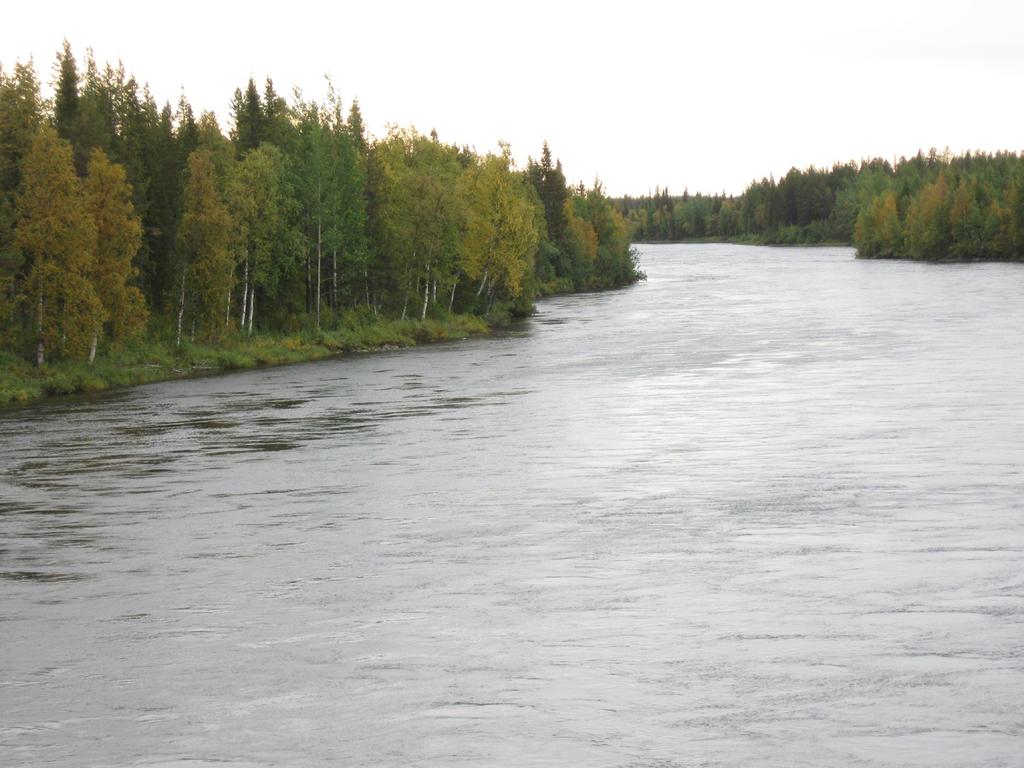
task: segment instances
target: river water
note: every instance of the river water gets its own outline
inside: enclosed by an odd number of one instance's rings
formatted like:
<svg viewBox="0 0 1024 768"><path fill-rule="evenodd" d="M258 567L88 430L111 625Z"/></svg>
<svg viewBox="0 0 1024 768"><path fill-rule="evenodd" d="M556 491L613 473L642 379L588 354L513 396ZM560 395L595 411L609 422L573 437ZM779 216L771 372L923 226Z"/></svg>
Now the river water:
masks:
<svg viewBox="0 0 1024 768"><path fill-rule="evenodd" d="M157 385L0 412L0 765L15 766L1020 766L1024 756L1024 269L1016 265L942 265L856 261L851 250L687 245L640 247L648 282L620 291L545 300L535 317L496 337Z"/></svg>

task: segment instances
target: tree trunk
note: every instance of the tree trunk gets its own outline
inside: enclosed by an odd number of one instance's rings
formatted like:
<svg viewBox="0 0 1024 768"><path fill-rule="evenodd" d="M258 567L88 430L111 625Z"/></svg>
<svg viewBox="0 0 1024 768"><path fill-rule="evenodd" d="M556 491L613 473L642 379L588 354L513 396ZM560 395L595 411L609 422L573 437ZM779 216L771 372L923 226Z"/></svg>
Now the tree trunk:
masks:
<svg viewBox="0 0 1024 768"><path fill-rule="evenodd" d="M322 244L322 227L320 218L318 215L317 228L317 243L316 298L316 327L320 329L320 322L321 314L320 309L322 288L321 283Z"/></svg>
<svg viewBox="0 0 1024 768"><path fill-rule="evenodd" d="M479 298L483 291L487 283L489 267L485 269L481 283L476 293L476 298Z"/></svg>
<svg viewBox="0 0 1024 768"><path fill-rule="evenodd" d="M225 328L229 327L230 321L231 297L232 292L230 288L227 292L226 314L225 321Z"/></svg>
<svg viewBox="0 0 1024 768"><path fill-rule="evenodd" d="M448 309L450 313L453 308L455 292L458 281L457 277L453 282Z"/></svg>
<svg viewBox="0 0 1024 768"><path fill-rule="evenodd" d="M243 285L243 293L241 305L241 317L240 330L245 330L247 319L247 303L249 288L248 276L249 270L248 256L246 255L244 264Z"/></svg>
<svg viewBox="0 0 1024 768"><path fill-rule="evenodd" d="M427 269L427 277L424 286L424 299L421 314L421 322L425 320L429 302L430 292L430 279L429 275L430 271L430 267L428 264Z"/></svg>
<svg viewBox="0 0 1024 768"><path fill-rule="evenodd" d="M37 327L38 337L36 351L36 357L37 367L42 367L45 363L45 350L43 336L44 314L44 300L41 295L38 300L37 321Z"/></svg>
<svg viewBox="0 0 1024 768"><path fill-rule="evenodd" d="M337 249L335 248L332 252L332 300L331 304L332 310L337 311Z"/></svg>
<svg viewBox="0 0 1024 768"><path fill-rule="evenodd" d="M91 344L90 349L88 360L88 364L91 366L94 362L97 349L98 339L98 331L94 331Z"/></svg>
<svg viewBox="0 0 1024 768"><path fill-rule="evenodd" d="M251 336L253 329L253 324L255 300L255 287L253 284L250 294L249 305L248 328L248 332Z"/></svg>
<svg viewBox="0 0 1024 768"><path fill-rule="evenodd" d="M177 318L177 326L176 347L180 347L182 325L184 310L185 296L186 274L186 270L183 266L179 306L179 310Z"/></svg>

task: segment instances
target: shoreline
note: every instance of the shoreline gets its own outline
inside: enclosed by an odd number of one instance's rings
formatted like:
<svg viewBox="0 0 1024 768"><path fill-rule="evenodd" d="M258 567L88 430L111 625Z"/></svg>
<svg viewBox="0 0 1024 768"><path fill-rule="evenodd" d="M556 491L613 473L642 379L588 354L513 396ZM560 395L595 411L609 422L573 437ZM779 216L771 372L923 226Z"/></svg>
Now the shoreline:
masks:
<svg viewBox="0 0 1024 768"><path fill-rule="evenodd" d="M481 318L469 315L453 315L443 320L388 320L332 331L307 331L289 335L269 334L250 337L235 333L215 343L183 342L180 348L166 342L140 340L108 351L91 365L84 362L64 361L38 368L22 358L9 354L0 355L0 411L78 395L166 381L196 378L244 370L315 361L347 354L379 352L487 335L496 328Z"/></svg>
<svg viewBox="0 0 1024 768"><path fill-rule="evenodd" d="M714 237L710 238L689 238L677 240L641 240L633 241L632 245L665 245L688 244L722 244L777 247L807 247L811 248L818 247L854 247L852 243L837 241L820 241L811 243L790 242L773 242L761 239L747 239L743 238L727 239Z"/></svg>

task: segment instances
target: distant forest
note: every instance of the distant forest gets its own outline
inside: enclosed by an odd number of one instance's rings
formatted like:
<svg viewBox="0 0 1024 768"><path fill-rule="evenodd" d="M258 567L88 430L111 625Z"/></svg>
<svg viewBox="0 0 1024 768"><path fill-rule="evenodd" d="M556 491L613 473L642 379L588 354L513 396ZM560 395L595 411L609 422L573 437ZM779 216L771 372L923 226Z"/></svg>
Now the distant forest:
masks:
<svg viewBox="0 0 1024 768"><path fill-rule="evenodd" d="M462 312L495 318L530 312L535 295L625 285L640 277L624 220L600 187L570 186L547 146L523 170L516 169L507 146L494 155L397 127L381 138L368 137L357 101L344 105L332 88L322 104L295 92L290 99L278 94L270 77L260 90L252 79L235 91L226 132L211 111L196 115L187 98L160 107L150 90L121 66L99 65L89 53L80 64L66 42L53 67L54 98L44 100L32 61L0 70L0 350L43 364L52 360L91 359L100 350L138 336L180 344L183 336L208 341L262 331L290 333L371 323L383 318L424 319Z"/></svg>
<svg viewBox="0 0 1024 768"><path fill-rule="evenodd" d="M831 169L792 169L779 181L769 178L751 183L740 196L688 194L674 195L660 189L650 196L617 198L614 203L629 224L631 239L645 243L703 239L780 244L842 243L855 245L861 257L937 260L1024 260L1024 160L1015 153L968 153L958 157L932 150L892 164L882 159L834 165Z"/></svg>

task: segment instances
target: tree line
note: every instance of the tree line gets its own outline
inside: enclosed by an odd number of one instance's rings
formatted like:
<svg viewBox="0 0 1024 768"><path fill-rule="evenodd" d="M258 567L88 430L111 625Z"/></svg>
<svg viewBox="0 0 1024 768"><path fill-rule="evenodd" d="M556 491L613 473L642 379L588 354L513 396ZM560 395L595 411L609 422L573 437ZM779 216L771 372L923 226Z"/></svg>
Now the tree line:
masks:
<svg viewBox="0 0 1024 768"><path fill-rule="evenodd" d="M861 258L969 259L1024 260L1024 159L1013 152L953 154L934 150L892 162L880 159L834 165L831 169L791 169L780 181L770 177L750 184L740 196L672 194L658 188L653 195L618 198L614 204L628 222L633 240L658 242L705 238L779 244L849 243L855 245Z"/></svg>
<svg viewBox="0 0 1024 768"><path fill-rule="evenodd" d="M186 97L159 107L152 93L121 66L99 65L89 53L80 65L66 41L55 62L52 99L44 99L32 60L0 71L0 349L34 358L40 366L52 359L92 359L100 349L140 335L215 340L229 334L329 329L385 317L421 319L453 313L505 316L528 313L538 294L622 286L640 278L625 221L599 184L571 186L545 143L539 159L518 170L506 144L496 153L481 153L408 128L393 128L381 139L368 136L357 100L345 107L331 86L323 102L307 99L297 89L289 100L277 93L270 77L260 90L252 78L233 94L229 129L225 134L212 111L196 115Z"/></svg>

